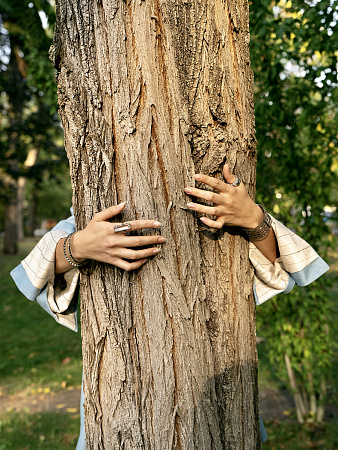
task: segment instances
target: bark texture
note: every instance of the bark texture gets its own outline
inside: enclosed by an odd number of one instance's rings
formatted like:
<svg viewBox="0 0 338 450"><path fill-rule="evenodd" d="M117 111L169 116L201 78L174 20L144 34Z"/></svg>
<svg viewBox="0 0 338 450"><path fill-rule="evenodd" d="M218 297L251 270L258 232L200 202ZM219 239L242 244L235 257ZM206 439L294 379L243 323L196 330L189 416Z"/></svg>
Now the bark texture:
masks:
<svg viewBox="0 0 338 450"><path fill-rule="evenodd" d="M163 223L162 233L168 239L160 254L136 273L126 273L116 268L94 263L81 281L83 355L87 446L91 449L245 449L260 448L257 406L257 365L252 287L252 270L249 263L247 242L239 230L209 231L186 207L187 199L182 188L193 183L193 175L198 172L220 176L223 164L226 159L253 195L255 178L255 150L252 78L249 62L248 6L246 1L140 0L58 0L55 37L51 55L56 67L60 110L71 171L74 209L78 228L84 227L95 212L121 201L128 202L122 220L156 218Z"/></svg>

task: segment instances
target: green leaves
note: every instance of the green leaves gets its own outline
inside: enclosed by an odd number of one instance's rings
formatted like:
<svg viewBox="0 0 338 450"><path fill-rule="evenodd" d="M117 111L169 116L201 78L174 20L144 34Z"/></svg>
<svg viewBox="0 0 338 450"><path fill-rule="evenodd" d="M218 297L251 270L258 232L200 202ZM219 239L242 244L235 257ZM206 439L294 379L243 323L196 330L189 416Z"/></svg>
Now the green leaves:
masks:
<svg viewBox="0 0 338 450"><path fill-rule="evenodd" d="M331 244L330 231L324 218L324 206L335 203L334 188L337 184L337 72L338 38L336 29L337 5L332 2L281 1L276 3L268 0L262 0L251 3L251 62L255 77L256 111L256 125L258 148L257 201L262 203L279 219L293 229L318 250L324 258ZM296 289L285 297L280 297L258 309L257 318L258 331L269 340L271 360L277 363L281 376L285 377L284 354L288 353L299 384L308 390L308 396L313 391L319 397L322 378L327 376L332 355L332 346L329 333L330 302L328 292L330 288L328 278L324 278L305 289ZM313 385L310 393L308 382L309 373L313 374Z"/></svg>

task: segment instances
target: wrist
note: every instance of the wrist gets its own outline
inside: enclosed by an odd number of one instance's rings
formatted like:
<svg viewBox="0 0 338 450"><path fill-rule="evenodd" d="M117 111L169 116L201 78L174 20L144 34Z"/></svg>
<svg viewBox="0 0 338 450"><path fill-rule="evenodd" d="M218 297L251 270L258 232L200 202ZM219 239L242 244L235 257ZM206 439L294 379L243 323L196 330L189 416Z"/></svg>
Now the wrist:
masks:
<svg viewBox="0 0 338 450"><path fill-rule="evenodd" d="M259 225L254 228L243 228L246 233L247 233L250 240L255 241L263 240L267 238L270 233L271 225L272 221L271 217L261 205L256 205L261 209L263 216L263 217Z"/></svg>
<svg viewBox="0 0 338 450"><path fill-rule="evenodd" d="M82 237L83 233L83 230L81 230L77 232L72 236L71 246L72 254L75 260L79 262L80 263L87 259L84 253L84 249Z"/></svg>
<svg viewBox="0 0 338 450"><path fill-rule="evenodd" d="M243 228L252 229L254 229L258 227L261 223L263 219L264 215L263 211L262 210L258 204L253 203L253 207L249 217L247 225Z"/></svg>

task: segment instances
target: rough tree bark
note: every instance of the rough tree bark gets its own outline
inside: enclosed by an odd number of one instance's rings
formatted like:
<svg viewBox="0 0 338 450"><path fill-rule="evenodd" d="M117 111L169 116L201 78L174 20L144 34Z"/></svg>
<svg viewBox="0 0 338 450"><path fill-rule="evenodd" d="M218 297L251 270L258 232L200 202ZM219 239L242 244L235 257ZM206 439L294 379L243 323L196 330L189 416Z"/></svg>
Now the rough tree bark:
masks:
<svg viewBox="0 0 338 450"><path fill-rule="evenodd" d="M223 164L226 159L253 194L255 179L255 149L252 77L249 61L248 5L246 1L194 0L58 0L55 36L51 54L56 69L60 110L71 171L74 210L78 229L84 227L95 212L121 201L128 202L122 220L156 218L163 223L162 233L168 238L160 254L136 273L126 273L116 268L94 263L81 280L82 326L87 447L93 449L171 449L225 449L260 448L257 403L257 364L252 286L252 269L249 262L247 241L238 229L213 232L205 228L186 207L187 199L182 188L193 183L193 175L198 172L220 176Z"/></svg>

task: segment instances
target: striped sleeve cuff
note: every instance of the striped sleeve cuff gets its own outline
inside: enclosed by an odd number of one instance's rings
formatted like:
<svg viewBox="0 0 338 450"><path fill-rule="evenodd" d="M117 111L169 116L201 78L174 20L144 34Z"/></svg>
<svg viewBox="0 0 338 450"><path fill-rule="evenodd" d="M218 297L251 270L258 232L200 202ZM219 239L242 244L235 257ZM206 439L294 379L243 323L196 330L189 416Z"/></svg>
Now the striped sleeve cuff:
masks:
<svg viewBox="0 0 338 450"><path fill-rule="evenodd" d="M44 310L54 317L57 322L77 332L77 318L76 314L77 300L77 287L79 275L79 269L73 268L64 273L62 283L59 283L55 276L55 252L56 246L59 240L75 230L74 216L64 221L61 221L56 227L45 235L34 248L31 252L11 273L14 281L21 292L31 301L37 301Z"/></svg>
<svg viewBox="0 0 338 450"><path fill-rule="evenodd" d="M324 262L310 245L274 218L272 218L272 224L278 244L280 256L273 264L257 249L253 243L250 243L250 259L254 267L255 272L254 281L254 292L256 303L261 304L278 294L290 292L295 284L302 286L306 286L324 274L330 267Z"/></svg>

